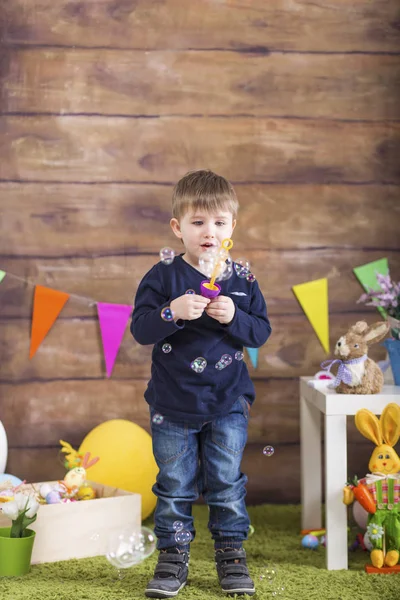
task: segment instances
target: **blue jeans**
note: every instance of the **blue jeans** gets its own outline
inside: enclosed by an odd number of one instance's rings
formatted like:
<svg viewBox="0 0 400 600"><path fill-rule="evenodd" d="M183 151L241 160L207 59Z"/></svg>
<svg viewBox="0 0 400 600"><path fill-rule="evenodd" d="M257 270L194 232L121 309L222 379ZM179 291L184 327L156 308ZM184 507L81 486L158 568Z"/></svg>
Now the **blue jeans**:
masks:
<svg viewBox="0 0 400 600"><path fill-rule="evenodd" d="M247 439L247 431L249 412L249 404L241 395L231 408L228 414L213 421L196 423L186 422L175 422L164 416L162 424L152 422L157 411L150 407L153 451L159 470L153 491L157 497L157 505L155 511L155 533L158 539L157 549L178 546L186 551L190 545L177 543L173 525L175 521L181 521L193 540L196 534L192 514L192 504L202 495L209 508L209 519L208 526L216 549L227 547L240 548L247 536L250 523L245 504L247 477L241 472L240 467L243 452Z"/></svg>

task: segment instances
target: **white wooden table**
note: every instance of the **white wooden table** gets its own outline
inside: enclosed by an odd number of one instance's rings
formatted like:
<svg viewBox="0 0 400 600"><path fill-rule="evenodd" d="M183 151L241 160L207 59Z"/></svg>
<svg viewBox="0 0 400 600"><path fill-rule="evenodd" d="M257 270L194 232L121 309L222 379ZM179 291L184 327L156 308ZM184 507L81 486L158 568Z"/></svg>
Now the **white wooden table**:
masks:
<svg viewBox="0 0 400 600"><path fill-rule="evenodd" d="M300 420L302 529L320 529L322 524L321 421L321 415L324 414L325 438L325 516L326 540L326 564L328 570L348 569L347 510L342 501L343 489L347 479L347 432L346 425L347 415L354 415L360 408L367 408L376 415L380 415L384 407L392 401L400 405L400 386L385 385L381 394L371 395L352 395L336 394L335 390L327 388L328 381L318 381L314 389L307 384L313 377L300 377ZM371 443L371 453L374 448Z"/></svg>

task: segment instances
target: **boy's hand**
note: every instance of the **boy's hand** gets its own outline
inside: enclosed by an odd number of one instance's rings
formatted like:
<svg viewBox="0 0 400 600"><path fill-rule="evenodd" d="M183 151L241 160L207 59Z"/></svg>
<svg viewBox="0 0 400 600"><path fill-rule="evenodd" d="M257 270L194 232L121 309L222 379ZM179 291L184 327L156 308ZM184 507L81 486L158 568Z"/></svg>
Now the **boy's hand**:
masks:
<svg viewBox="0 0 400 600"><path fill-rule="evenodd" d="M177 298L170 303L170 307L174 315L174 320L176 321L180 319L185 320L194 320L201 317L210 300L202 296L193 294L186 294Z"/></svg>
<svg viewBox="0 0 400 600"><path fill-rule="evenodd" d="M217 320L222 324L227 324L231 322L234 316L235 312L235 305L230 297L222 296L218 296L210 302L206 309L206 313L211 317Z"/></svg>

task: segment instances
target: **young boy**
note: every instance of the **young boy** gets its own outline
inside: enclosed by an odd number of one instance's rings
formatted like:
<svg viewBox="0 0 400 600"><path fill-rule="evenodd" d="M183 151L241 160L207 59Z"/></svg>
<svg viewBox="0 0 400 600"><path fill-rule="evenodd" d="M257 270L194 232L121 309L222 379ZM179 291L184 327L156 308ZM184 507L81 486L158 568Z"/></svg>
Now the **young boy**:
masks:
<svg viewBox="0 0 400 600"><path fill-rule="evenodd" d="M228 181L210 171L201 170L187 173L173 189L171 226L174 233L183 243L185 251L170 264L158 263L145 275L138 288L131 324L132 335L139 344L153 344L151 379L144 397L150 406L153 451L159 470L153 490L157 497L155 516L155 533L158 539L159 558L154 574L145 591L146 597L169 598L177 595L187 581L190 541L196 537L191 506L202 493L209 510L209 529L214 540L216 569L222 590L229 594L255 594L255 589L246 564L246 555L242 545L247 536L250 523L245 504L247 477L239 470L246 441L249 413L255 394L243 357L243 347L260 347L266 342L271 332L264 299L257 283L238 276L235 270L229 279L220 282L221 294L211 301L200 295L200 283L207 278L201 271L198 259L212 246L220 247L223 240L231 237L236 224L238 203L234 190Z"/></svg>

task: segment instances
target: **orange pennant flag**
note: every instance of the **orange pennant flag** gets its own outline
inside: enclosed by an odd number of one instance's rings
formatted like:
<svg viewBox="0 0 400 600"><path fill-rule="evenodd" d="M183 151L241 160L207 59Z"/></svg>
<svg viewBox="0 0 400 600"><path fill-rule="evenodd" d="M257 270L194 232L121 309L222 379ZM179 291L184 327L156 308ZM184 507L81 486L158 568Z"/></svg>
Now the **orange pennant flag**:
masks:
<svg viewBox="0 0 400 600"><path fill-rule="evenodd" d="M51 328L65 304L71 295L39 285L35 285L32 321L30 351L30 358L32 358L45 337Z"/></svg>

